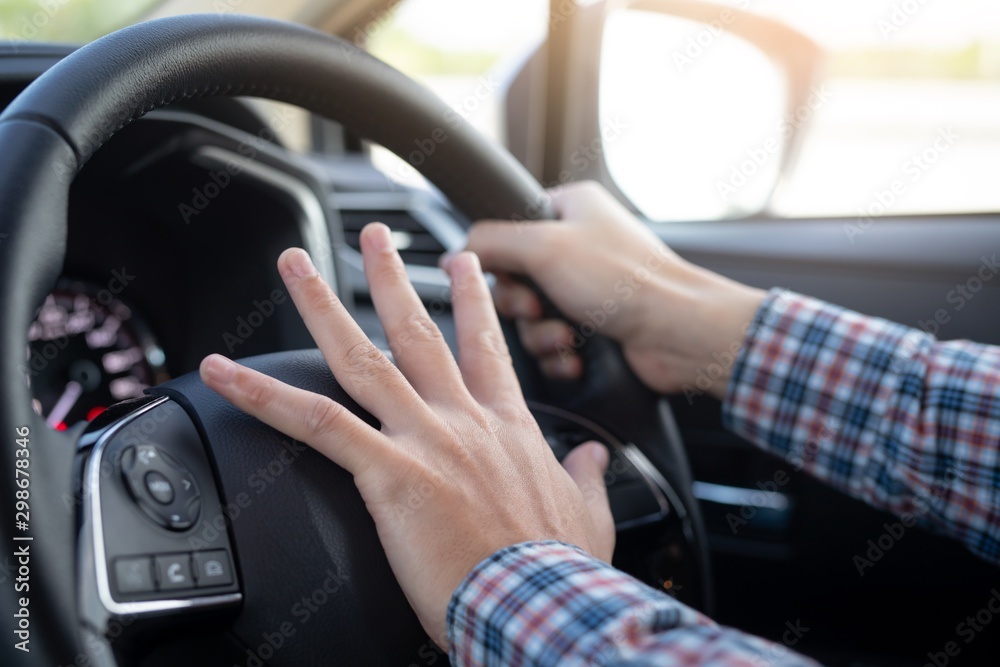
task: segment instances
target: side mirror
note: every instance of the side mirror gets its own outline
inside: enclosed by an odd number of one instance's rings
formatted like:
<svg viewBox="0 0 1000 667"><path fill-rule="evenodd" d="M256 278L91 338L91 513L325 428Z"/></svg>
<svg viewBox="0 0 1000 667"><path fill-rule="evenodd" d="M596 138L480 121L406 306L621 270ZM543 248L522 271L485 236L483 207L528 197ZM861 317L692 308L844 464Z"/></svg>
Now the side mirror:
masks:
<svg viewBox="0 0 1000 667"><path fill-rule="evenodd" d="M728 6L693 0L605 0L559 13L573 3L554 1L548 42L522 68L510 85L507 101L507 146L547 187L589 178L602 182L640 215L657 220L692 220L750 216L765 210L778 183L793 161L805 126L823 99L818 87L822 56L820 48L807 37L777 21Z"/></svg>

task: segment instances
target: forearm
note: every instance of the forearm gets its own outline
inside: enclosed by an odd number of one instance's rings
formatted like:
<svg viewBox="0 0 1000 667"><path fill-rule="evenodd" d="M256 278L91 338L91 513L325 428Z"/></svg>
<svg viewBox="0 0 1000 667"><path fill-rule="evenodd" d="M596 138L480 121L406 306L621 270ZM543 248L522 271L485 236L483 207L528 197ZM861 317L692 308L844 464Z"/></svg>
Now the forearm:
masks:
<svg viewBox="0 0 1000 667"><path fill-rule="evenodd" d="M1000 559L1000 505L996 481L1000 475L1000 348L962 342L942 343L923 332L862 315L792 293L773 291L762 305L734 366L722 412L728 428L832 485L872 505L963 540L976 553L997 563Z"/></svg>
<svg viewBox="0 0 1000 667"><path fill-rule="evenodd" d="M814 665L786 648L718 625L664 593L655 590L572 547L553 542L520 544L500 551L478 565L457 590L448 611L448 629L452 662L456 665L533 665L586 666L687 664L740 665ZM795 626L787 632L789 644L796 643L808 628Z"/></svg>

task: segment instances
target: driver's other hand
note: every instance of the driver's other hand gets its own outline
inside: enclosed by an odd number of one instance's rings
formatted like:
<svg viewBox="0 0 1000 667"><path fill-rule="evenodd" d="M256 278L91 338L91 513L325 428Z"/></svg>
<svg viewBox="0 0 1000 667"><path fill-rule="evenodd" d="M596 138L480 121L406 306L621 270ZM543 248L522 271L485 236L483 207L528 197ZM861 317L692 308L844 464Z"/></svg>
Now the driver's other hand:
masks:
<svg viewBox="0 0 1000 667"><path fill-rule="evenodd" d="M467 249L480 256L484 269L498 275L494 295L499 312L516 320L523 346L540 360L541 369L552 378L577 379L583 370L579 351L591 335L603 335L621 343L627 361L643 382L660 393L677 392L700 381L699 370L718 367L717 358L729 359L740 346L746 328L766 294L685 262L598 183L584 182L549 191L561 220L524 223L485 220L471 227ZM573 324L545 316L538 295L517 278L529 277ZM699 387L720 398L728 381L728 367L712 373L713 385ZM446 269L454 259L447 254L441 261Z"/></svg>
<svg viewBox="0 0 1000 667"><path fill-rule="evenodd" d="M301 249L287 250L277 264L291 296L340 385L383 425L378 431L329 398L292 387L213 354L200 367L204 382L238 407L297 440L307 443L353 474L357 486L373 518L393 571L428 634L444 647L446 610L454 590L478 563L501 548L528 541L557 540L572 544L605 561L611 560L615 536L603 478L609 454L601 444L589 443L575 448L562 468L554 457L524 401L478 259L471 253L458 254L449 265L459 352L457 361L411 285L386 225L372 224L361 235L365 271L373 300L398 368L371 343Z"/></svg>

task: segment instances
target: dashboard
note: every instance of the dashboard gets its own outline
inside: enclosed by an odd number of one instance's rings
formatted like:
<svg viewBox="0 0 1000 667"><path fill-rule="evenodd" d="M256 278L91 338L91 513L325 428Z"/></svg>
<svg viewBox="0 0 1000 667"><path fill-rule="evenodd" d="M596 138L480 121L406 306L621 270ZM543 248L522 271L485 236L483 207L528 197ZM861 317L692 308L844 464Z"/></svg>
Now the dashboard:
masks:
<svg viewBox="0 0 1000 667"><path fill-rule="evenodd" d="M94 420L112 404L142 395L144 389L170 379L165 367L165 354L146 323L134 310L114 296L112 290L121 291L127 287L130 274L118 273L106 288L80 281L63 278L46 300L29 328L27 366L33 393L33 410L46 418L47 425L58 430L67 430L69 425Z"/></svg>
<svg viewBox="0 0 1000 667"><path fill-rule="evenodd" d="M285 148L253 103L240 99L212 98L153 112L112 138L78 174L71 191L67 253L60 280L41 306L26 336L25 373L33 393L33 407L53 429L66 430L95 418L113 403L140 396L148 388L197 369L202 357L215 352L238 358L315 346L284 290L274 262L286 247L304 246L345 303L355 307L356 319L377 344L384 343L381 327L368 299L358 244L361 227L376 219L390 224L419 294L439 306L433 312L448 340L453 340L447 280L435 264L440 253L464 244L462 217L436 190L402 186L379 172L364 152L342 151L322 157L301 155ZM0 54L0 107L5 106L34 78L69 52L47 45L27 45L17 53ZM342 134L340 127L325 124L325 135Z"/></svg>

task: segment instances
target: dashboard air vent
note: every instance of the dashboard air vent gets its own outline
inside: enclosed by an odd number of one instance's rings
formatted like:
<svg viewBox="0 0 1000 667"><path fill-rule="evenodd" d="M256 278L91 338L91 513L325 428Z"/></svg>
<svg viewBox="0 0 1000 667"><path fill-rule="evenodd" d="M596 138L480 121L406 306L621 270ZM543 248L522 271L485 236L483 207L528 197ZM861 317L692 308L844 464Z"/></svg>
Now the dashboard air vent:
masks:
<svg viewBox="0 0 1000 667"><path fill-rule="evenodd" d="M386 224L392 231L396 244L404 263L423 266L437 266L440 255L446 251L444 245L432 234L415 217L405 210L340 210L346 244L356 250L360 251L360 232L366 224L377 221Z"/></svg>

